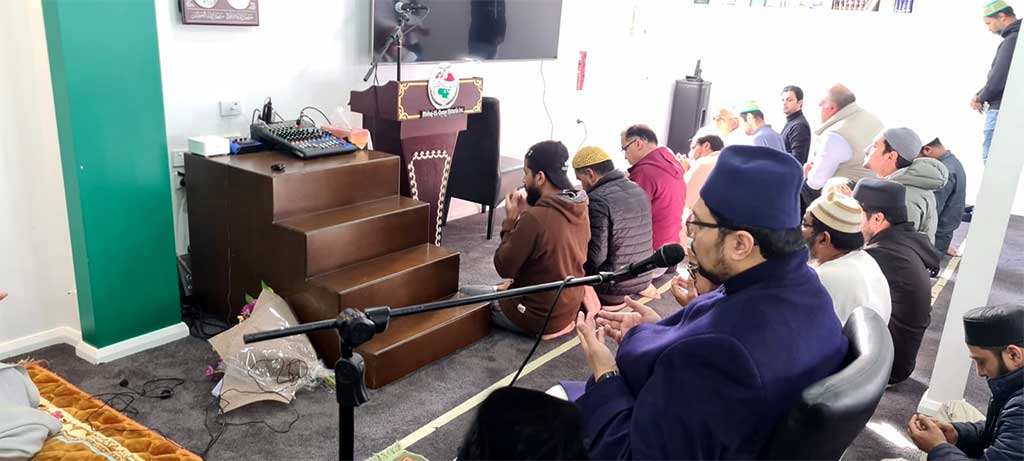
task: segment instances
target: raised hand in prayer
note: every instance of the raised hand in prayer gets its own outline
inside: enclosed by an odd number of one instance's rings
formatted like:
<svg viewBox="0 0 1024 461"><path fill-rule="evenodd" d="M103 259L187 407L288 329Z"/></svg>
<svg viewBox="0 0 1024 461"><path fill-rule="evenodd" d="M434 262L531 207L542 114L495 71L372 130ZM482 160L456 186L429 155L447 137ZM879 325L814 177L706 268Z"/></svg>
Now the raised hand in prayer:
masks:
<svg viewBox="0 0 1024 461"><path fill-rule="evenodd" d="M913 415L910 421L908 429L912 440L919 449L927 453L933 450L937 446L949 442L944 430L931 418L921 415Z"/></svg>
<svg viewBox="0 0 1024 461"><path fill-rule="evenodd" d="M596 323L604 328L605 333L618 343L620 343L628 331L632 328L643 323L655 323L661 320L661 316L651 308L627 297L624 299L627 305L634 312L613 312L601 310L597 314Z"/></svg>
<svg viewBox="0 0 1024 461"><path fill-rule="evenodd" d="M596 326L594 319L589 319L582 311L577 314L576 331L583 351L590 367L594 373L594 378L596 379L608 372L617 370L615 358L605 343L605 328Z"/></svg>

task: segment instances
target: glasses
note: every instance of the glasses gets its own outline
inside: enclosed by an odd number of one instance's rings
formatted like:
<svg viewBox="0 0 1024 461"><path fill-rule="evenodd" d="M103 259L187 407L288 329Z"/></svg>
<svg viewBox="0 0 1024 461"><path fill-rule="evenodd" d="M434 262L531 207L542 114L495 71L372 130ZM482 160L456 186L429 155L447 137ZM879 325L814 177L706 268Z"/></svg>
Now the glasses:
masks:
<svg viewBox="0 0 1024 461"><path fill-rule="evenodd" d="M686 226L687 234L692 237L696 234L697 228L724 229L732 230L725 226L718 224L714 223L710 223L698 221L694 219L686 220Z"/></svg>
<svg viewBox="0 0 1024 461"><path fill-rule="evenodd" d="M634 139L632 140L624 146L621 147L621 150L624 152L633 144L638 140L636 139Z"/></svg>

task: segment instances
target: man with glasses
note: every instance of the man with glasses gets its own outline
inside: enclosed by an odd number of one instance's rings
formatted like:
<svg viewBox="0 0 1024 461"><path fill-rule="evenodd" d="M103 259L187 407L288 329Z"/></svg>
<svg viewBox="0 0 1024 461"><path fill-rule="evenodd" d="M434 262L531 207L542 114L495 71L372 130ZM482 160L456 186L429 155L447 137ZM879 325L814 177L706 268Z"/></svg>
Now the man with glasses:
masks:
<svg viewBox="0 0 1024 461"><path fill-rule="evenodd" d="M646 192L651 202L652 234L652 251L666 244L678 243L686 197L686 187L683 170L681 165L668 147L659 147L656 135L649 127L642 125L633 125L621 133L621 149L630 165L628 178ZM675 273L675 268L653 270L652 277L657 278L666 273Z"/></svg>
<svg viewBox="0 0 1024 461"><path fill-rule="evenodd" d="M849 348L827 292L807 263L809 255L801 237L798 195L802 180L801 167L790 155L770 148L732 145L723 150L687 223L692 241L691 247L699 275L723 286L702 296L663 320L651 309L628 313L598 313L601 328L581 314L577 318L577 333L594 376L586 383L565 382L561 385L583 413L585 434L592 459L757 459L771 433L806 387L840 369ZM618 355L613 355L603 341L607 335L619 342Z"/></svg>

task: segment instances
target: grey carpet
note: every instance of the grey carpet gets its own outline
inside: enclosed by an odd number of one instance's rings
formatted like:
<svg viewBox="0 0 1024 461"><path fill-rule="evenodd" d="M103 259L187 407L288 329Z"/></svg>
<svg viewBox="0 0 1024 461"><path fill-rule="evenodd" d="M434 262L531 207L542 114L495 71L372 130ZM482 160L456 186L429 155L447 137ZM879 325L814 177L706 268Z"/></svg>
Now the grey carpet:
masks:
<svg viewBox="0 0 1024 461"><path fill-rule="evenodd" d="M384 388L370 392L370 402L355 410L355 443L357 456L364 457L383 449L456 406L508 374L514 372L531 346L531 340L497 330L485 339ZM137 388L150 378L179 377L186 380L171 399L139 399L133 406L137 413L132 417L195 452L202 452L210 439L204 424L212 399L210 393L215 383L205 380L202 370L217 358L205 340L189 338L96 367L76 357L71 346L51 346L26 355L48 361L51 369L89 393L121 391L118 381L128 378L130 387ZM227 421L234 424L253 424L227 427L208 454L206 459L335 459L338 415L334 396L322 389L300 392L290 407L282 404L255 404L230 413ZM939 297L912 379L888 390L873 420L894 425L905 434L904 426L926 387L955 277ZM498 281L491 258L499 240L484 240L486 215L477 215L451 222L445 230L444 244L461 252L461 283L466 284L492 283ZM1005 301L1022 296L1024 245L1024 219L1013 218L993 287L992 301ZM544 390L561 379L583 379L589 373L577 347L521 379L521 386ZM452 459L474 413L470 411L408 448L435 461ZM847 459L875 459L912 454L865 430L848 451ZM984 382L975 377L968 383L967 400L983 409L988 395ZM650 304L663 315L675 310L674 302L668 294ZM535 356L540 356L570 338L543 343ZM275 433L286 429L297 414L298 418L287 433ZM966 228L961 228L955 241L961 240ZM504 212L497 209L496 226Z"/></svg>

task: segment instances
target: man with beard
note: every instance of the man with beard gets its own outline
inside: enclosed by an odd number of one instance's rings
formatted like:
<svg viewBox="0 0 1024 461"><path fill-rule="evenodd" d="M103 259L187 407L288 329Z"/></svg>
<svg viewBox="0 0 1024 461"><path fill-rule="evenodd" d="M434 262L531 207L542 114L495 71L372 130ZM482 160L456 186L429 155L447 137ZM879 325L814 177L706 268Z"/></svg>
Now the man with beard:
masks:
<svg viewBox="0 0 1024 461"><path fill-rule="evenodd" d="M864 238L861 232L862 210L855 200L833 189L812 202L804 216L802 226L803 237L810 251L811 263L832 299L835 311L840 321L844 324L854 309L864 306L876 311L886 323L890 320L891 300L887 280L875 260L862 249Z"/></svg>
<svg viewBox="0 0 1024 461"><path fill-rule="evenodd" d="M532 145L525 157L523 182L526 192L525 197L517 191L506 196L506 216L500 231L501 242L494 255L494 264L498 275L512 280L499 286L468 286L460 290L465 294L474 295L562 280L569 276L583 276L590 237L587 196L585 192L574 190L567 176L568 151L560 141L545 141ZM563 331L572 323L584 296L584 287L571 287L563 290L555 305L546 329L543 328L555 297L554 290L491 302L491 318L494 325L518 333L531 335L553 333Z"/></svg>
<svg viewBox="0 0 1024 461"><path fill-rule="evenodd" d="M650 309L642 315L608 316L598 331L594 320L577 315L577 333L593 375L587 382L562 382L566 394L582 411L590 456L594 459L751 459L758 458L775 425L792 407L806 387L840 369L849 347L827 292L807 263L809 255L801 238L798 195L802 180L801 166L788 154L769 148L750 146L726 146L703 188L687 225L698 273L721 288L698 297L681 310L662 320ZM607 335L620 341L617 355L613 355L603 341Z"/></svg>
<svg viewBox="0 0 1024 461"><path fill-rule="evenodd" d="M1024 371L1024 310L1024 304L1009 304L974 309L963 315L965 341L976 366L978 375L987 379L992 395L984 421L947 423L922 415L912 416L909 425L910 436L919 449L926 452L930 461L965 461L969 459L1000 460L1024 460Z"/></svg>
<svg viewBox="0 0 1024 461"><path fill-rule="evenodd" d="M864 178L858 182L853 192L853 198L859 202L863 211L862 231L867 242L865 249L875 260L886 276L890 291L892 311L888 325L894 344L894 361L889 382L893 384L906 380L910 376L916 365L916 357L923 335L931 320L931 287L929 277L929 270L938 270L939 254L925 235L916 231L914 224L907 220L906 188L901 184L888 180L873 178Z"/></svg>

